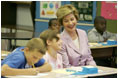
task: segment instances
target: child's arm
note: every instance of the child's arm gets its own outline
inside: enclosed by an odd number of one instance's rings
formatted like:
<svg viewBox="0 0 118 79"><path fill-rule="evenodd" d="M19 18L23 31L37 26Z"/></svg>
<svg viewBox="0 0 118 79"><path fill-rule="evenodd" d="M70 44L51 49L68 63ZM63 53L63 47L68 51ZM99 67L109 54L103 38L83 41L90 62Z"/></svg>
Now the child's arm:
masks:
<svg viewBox="0 0 118 79"><path fill-rule="evenodd" d="M9 67L7 64L4 64L1 68L1 75L4 76L9 76L22 75L35 75L39 73L39 70L37 68L33 68L23 69L17 69Z"/></svg>
<svg viewBox="0 0 118 79"><path fill-rule="evenodd" d="M48 72L52 70L52 69L51 65L46 62L41 66L36 68L40 71L38 72Z"/></svg>

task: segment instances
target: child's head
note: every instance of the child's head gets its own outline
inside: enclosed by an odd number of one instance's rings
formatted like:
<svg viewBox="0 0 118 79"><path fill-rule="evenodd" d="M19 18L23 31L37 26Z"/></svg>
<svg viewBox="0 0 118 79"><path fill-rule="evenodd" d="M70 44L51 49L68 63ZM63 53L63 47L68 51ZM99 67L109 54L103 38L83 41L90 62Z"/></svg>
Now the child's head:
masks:
<svg viewBox="0 0 118 79"><path fill-rule="evenodd" d="M28 64L32 65L30 64L35 63L41 59L44 54L45 54L46 50L45 44L44 44L42 39L38 38L31 38L33 39L29 40L27 44L25 49L25 53Z"/></svg>
<svg viewBox="0 0 118 79"><path fill-rule="evenodd" d="M69 4L62 6L57 10L56 15L60 24L63 25L63 18L69 14L71 14L71 13L75 16L76 20L79 20L79 15L78 17L79 14L77 10L73 5Z"/></svg>
<svg viewBox="0 0 118 79"><path fill-rule="evenodd" d="M40 34L40 38L43 39L44 42L47 47L47 49L49 48L53 48L56 52L57 51L61 49L61 45L62 41L60 40L60 36L59 32L58 32L55 30L53 30L49 29L44 31Z"/></svg>
<svg viewBox="0 0 118 79"><path fill-rule="evenodd" d="M51 28L49 29L60 31L60 27L61 27L59 23L56 18L52 18L54 19L50 19L48 25L50 26L47 28Z"/></svg>
<svg viewBox="0 0 118 79"><path fill-rule="evenodd" d="M106 19L105 18L101 16L97 16L94 21L94 25L97 31L101 33L103 33L106 29Z"/></svg>

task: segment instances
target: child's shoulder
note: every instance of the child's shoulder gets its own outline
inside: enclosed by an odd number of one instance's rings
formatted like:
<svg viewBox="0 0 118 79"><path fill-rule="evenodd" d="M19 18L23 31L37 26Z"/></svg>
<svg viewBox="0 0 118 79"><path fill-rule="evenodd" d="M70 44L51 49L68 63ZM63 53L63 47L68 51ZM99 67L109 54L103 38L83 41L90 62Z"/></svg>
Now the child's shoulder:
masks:
<svg viewBox="0 0 118 79"><path fill-rule="evenodd" d="M25 48L24 47L19 47L15 49L11 52L12 57L13 55L19 57L24 58L24 52L21 50Z"/></svg>
<svg viewBox="0 0 118 79"><path fill-rule="evenodd" d="M18 47L12 51L12 52L21 50L25 48L26 47L21 46L23 47Z"/></svg>

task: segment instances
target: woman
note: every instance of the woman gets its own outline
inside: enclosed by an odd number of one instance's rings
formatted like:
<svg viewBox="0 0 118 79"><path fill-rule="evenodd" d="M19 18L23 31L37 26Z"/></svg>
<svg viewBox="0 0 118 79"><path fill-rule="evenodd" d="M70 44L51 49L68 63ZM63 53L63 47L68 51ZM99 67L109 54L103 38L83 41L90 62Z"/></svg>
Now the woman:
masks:
<svg viewBox="0 0 118 79"><path fill-rule="evenodd" d="M57 52L62 55L63 63L63 67L78 66L92 65L96 65L96 63L94 61L92 55L91 57L91 53L88 43L88 39L85 31L78 29L76 27L78 19L79 19L78 12L74 6L69 4L67 5L61 6L57 11L56 16L57 14L57 18L59 22L63 27L64 25L64 30L61 34L61 38L63 42L62 48L61 51Z"/></svg>

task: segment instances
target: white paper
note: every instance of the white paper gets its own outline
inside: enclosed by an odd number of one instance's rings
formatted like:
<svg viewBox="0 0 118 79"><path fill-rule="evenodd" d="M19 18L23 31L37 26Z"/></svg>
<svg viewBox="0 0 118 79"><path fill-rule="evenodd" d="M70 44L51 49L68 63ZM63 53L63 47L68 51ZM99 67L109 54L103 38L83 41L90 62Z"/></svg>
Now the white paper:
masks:
<svg viewBox="0 0 118 79"><path fill-rule="evenodd" d="M36 78L48 75L48 73L39 73L36 75L18 75L13 77L22 78L35 78L38 77Z"/></svg>
<svg viewBox="0 0 118 79"><path fill-rule="evenodd" d="M2 54L2 56L7 56L9 54Z"/></svg>

